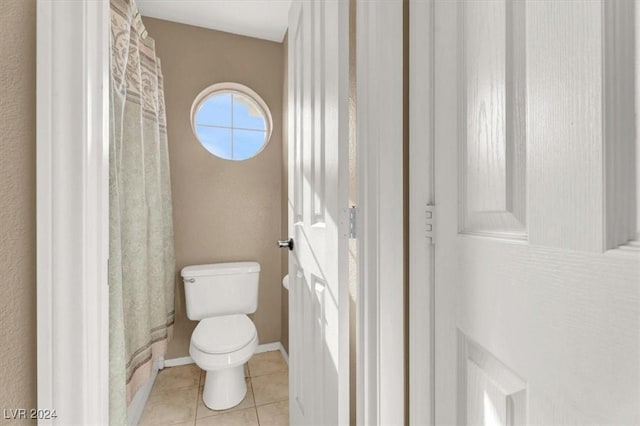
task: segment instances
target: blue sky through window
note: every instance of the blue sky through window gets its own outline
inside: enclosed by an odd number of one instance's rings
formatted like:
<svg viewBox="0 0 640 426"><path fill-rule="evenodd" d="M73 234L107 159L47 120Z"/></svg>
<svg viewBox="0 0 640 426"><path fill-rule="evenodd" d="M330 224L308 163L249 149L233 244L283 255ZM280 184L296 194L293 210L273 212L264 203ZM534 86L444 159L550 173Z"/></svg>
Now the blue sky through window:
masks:
<svg viewBox="0 0 640 426"><path fill-rule="evenodd" d="M234 95L233 104L233 127L239 128L265 131L265 120L257 106L254 103L244 96Z"/></svg>
<svg viewBox="0 0 640 426"><path fill-rule="evenodd" d="M232 97L232 93L223 93L211 97L201 104L196 115L196 125L207 125L228 127L232 127L231 112L230 106Z"/></svg>
<svg viewBox="0 0 640 426"><path fill-rule="evenodd" d="M233 129L233 136L234 148L233 159L238 160L244 160L252 157L261 149L265 139L265 131L256 131Z"/></svg>
<svg viewBox="0 0 640 426"><path fill-rule="evenodd" d="M214 95L206 99L199 107L195 116L196 133L203 146L211 153L224 159L244 160L255 156L266 143L266 121L263 113L253 100L243 94L226 92Z"/></svg>
<svg viewBox="0 0 640 426"><path fill-rule="evenodd" d="M198 126L196 128L201 144L211 153L219 157L227 159L232 159L232 129L228 128L222 128Z"/></svg>

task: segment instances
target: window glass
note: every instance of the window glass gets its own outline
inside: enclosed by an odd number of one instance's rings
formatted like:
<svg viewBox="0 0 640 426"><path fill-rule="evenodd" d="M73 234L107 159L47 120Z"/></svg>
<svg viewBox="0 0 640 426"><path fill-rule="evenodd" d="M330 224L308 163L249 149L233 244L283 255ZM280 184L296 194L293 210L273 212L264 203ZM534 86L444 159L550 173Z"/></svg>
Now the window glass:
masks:
<svg viewBox="0 0 640 426"><path fill-rule="evenodd" d="M243 86L231 83L215 85L201 93L194 103L195 114L192 113L192 123L195 135L206 150L212 154L221 158L231 160L245 160L253 157L263 150L269 139L271 130L270 126L271 120L270 114L261 98L250 89Z"/></svg>

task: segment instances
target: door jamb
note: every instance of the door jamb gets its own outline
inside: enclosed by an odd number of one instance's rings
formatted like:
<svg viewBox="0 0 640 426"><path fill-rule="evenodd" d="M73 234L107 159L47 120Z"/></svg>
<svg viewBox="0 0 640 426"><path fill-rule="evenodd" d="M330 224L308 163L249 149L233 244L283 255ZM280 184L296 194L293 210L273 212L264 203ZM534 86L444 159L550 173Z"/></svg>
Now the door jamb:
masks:
<svg viewBox="0 0 640 426"><path fill-rule="evenodd" d="M365 425L405 424L404 317L403 181L403 0L384 2L358 0L356 18L357 95L358 195L362 219L360 227L363 231L358 245L359 269L357 331L357 423Z"/></svg>
<svg viewBox="0 0 640 426"><path fill-rule="evenodd" d="M434 1L409 0L410 14L409 30L410 46L409 70L410 86L409 132L410 160L409 168L410 178L410 216L409 299L409 406L410 424L435 425L435 395L434 382L435 366L434 345L435 325L434 320L435 292L435 236L433 230L436 213L435 205L433 109L434 71ZM427 219L427 210L432 214Z"/></svg>
<svg viewBox="0 0 640 426"><path fill-rule="evenodd" d="M40 425L71 424L108 424L109 414L108 237L109 61L110 13L109 0L94 1L37 0L37 305L37 396L39 409L56 410L57 419L39 419Z"/></svg>

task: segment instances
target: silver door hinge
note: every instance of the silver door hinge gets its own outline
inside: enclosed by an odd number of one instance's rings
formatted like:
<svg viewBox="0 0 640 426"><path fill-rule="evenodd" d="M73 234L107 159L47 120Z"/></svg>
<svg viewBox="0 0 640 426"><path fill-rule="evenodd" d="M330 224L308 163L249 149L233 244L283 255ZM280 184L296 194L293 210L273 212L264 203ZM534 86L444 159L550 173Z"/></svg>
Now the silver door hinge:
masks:
<svg viewBox="0 0 640 426"><path fill-rule="evenodd" d="M347 232L344 236L349 239L357 239L357 219L359 208L354 206L343 210L347 219Z"/></svg>
<svg viewBox="0 0 640 426"><path fill-rule="evenodd" d="M434 230L435 222L435 206L427 203L425 211L425 236L429 239L431 244L435 244L435 234Z"/></svg>

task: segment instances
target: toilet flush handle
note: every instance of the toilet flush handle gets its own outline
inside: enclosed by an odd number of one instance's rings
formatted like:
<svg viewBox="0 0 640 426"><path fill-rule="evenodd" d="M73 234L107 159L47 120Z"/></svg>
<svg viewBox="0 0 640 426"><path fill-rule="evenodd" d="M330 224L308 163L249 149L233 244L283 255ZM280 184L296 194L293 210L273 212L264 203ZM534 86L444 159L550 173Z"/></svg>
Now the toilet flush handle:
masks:
<svg viewBox="0 0 640 426"><path fill-rule="evenodd" d="M291 252L294 248L294 242L293 238L289 238L288 240L278 240L278 246L279 248L283 248L288 247L288 248Z"/></svg>
<svg viewBox="0 0 640 426"><path fill-rule="evenodd" d="M184 278L184 280L183 278L184 282L193 283L195 282L195 278Z"/></svg>

